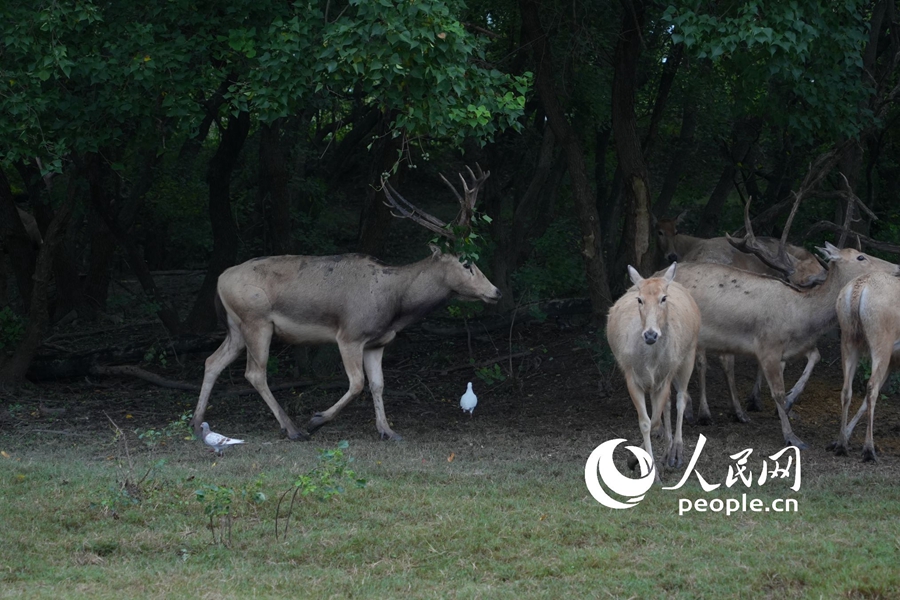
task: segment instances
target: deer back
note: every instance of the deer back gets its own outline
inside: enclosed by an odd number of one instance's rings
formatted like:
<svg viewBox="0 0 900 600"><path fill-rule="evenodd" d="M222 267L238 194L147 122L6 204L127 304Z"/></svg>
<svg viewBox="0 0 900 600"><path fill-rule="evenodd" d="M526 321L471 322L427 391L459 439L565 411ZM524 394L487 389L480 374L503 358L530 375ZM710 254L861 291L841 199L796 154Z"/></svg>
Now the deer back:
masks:
<svg viewBox="0 0 900 600"><path fill-rule="evenodd" d="M846 285L841 291L836 302L836 311L842 334L842 344L849 342L862 351L868 347L872 353L879 353L883 356L889 354L895 356L893 363L899 358L897 343L900 338L900 307L897 302L900 297L900 279L890 274L879 272L875 272L858 277Z"/></svg>
<svg viewBox="0 0 900 600"><path fill-rule="evenodd" d="M759 354L766 347L777 348L789 357L810 348L821 334L836 324L835 302L842 287L854 278L867 272L881 271L893 274L900 273L898 266L849 248L840 250L828 243L821 251L831 263L822 286L801 290L778 279L716 264L683 264L679 268L675 279L689 290L700 308L702 323L700 345L717 351L744 354Z"/></svg>

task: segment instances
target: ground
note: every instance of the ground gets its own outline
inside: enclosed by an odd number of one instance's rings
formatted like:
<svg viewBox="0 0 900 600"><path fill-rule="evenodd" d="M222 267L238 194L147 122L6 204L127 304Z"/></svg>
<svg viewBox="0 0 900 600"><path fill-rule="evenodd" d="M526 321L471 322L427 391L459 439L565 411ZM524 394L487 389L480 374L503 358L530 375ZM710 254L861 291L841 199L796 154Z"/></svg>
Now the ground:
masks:
<svg viewBox="0 0 900 600"><path fill-rule="evenodd" d="M450 337L428 333L427 327L413 327L386 350L384 361L386 382L385 409L392 426L410 444L452 434L475 436L492 445L517 443L524 437L538 438L558 452L588 454L595 445L612 438L624 438L639 446L641 440L636 415L620 374L614 367L602 333L577 316L564 320L533 321L488 333L473 325L470 358L466 336ZM13 391L0 391L0 431L25 435L34 431L50 436L106 435L113 419L119 426L140 429L162 428L194 408L197 394L166 389L135 379L92 376L76 380L43 382ZM840 354L837 336L828 336L820 346L823 357L793 413L794 430L811 448L803 453L804 476L840 471L896 472L900 466L900 407L892 395L877 404L875 438L879 451L877 464L860 463L860 451L866 422L857 425L850 457L835 457L824 447L836 437L840 416ZM709 439L703 458L709 469L724 472L732 462L727 456L751 447L760 458L781 449L780 427L771 398L765 394L766 410L751 414L751 423L739 424L732 417L723 375L717 365L710 365L710 405L715 423L705 426L686 424L684 433L688 460L700 433ZM226 389L245 388L243 356L220 377L206 416L214 429L232 436L260 440L280 440L277 421L258 395L224 396ZM143 368L172 379L199 385L207 352L176 356L166 350L165 334L157 325L147 324L94 335L80 343L99 345L127 338L151 351ZM274 393L298 425L303 427L314 412L326 409L341 396L344 376L332 353L326 355L325 390L314 387ZM368 439L377 436L370 398L364 393L312 438ZM270 385L292 379L293 357L288 348L274 344ZM480 400L472 418L462 412L457 402L471 380ZM750 359L738 360L738 384L743 394L749 392L755 367ZM788 388L799 375L804 363L801 358L789 365L786 378ZM461 323L445 320L445 310L427 322L458 327ZM663 482L680 478L680 470L664 473ZM696 371L690 388L697 407ZM499 357L495 367L488 362Z"/></svg>

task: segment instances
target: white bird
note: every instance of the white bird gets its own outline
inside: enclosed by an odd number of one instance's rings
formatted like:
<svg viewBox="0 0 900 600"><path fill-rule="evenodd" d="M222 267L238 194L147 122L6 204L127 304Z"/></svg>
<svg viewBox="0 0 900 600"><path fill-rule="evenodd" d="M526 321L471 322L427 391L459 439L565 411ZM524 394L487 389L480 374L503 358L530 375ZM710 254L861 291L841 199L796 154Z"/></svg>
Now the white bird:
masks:
<svg viewBox="0 0 900 600"><path fill-rule="evenodd" d="M469 413L471 417L477 404L477 397L472 388L472 383L468 381L467 390L461 397L460 402L460 406L463 411Z"/></svg>
<svg viewBox="0 0 900 600"><path fill-rule="evenodd" d="M210 430L208 423L204 422L200 425L202 429L201 438L206 445L210 446L217 456L223 456L224 449L230 446L245 443L244 440L230 438Z"/></svg>

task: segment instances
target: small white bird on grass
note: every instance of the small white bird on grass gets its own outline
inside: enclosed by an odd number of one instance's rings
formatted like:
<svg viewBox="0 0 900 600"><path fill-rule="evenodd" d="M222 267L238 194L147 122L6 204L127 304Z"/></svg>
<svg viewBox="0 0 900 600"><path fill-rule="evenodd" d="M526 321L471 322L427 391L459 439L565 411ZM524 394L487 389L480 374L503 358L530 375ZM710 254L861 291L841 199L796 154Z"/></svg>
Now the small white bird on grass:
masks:
<svg viewBox="0 0 900 600"><path fill-rule="evenodd" d="M210 450L215 452L217 456L223 456L224 449L230 446L245 443L243 440L230 438L210 430L208 423L204 422L201 425L202 432L201 437L204 443L212 448Z"/></svg>
<svg viewBox="0 0 900 600"><path fill-rule="evenodd" d="M477 397L472 388L472 384L470 381L467 385L467 390L461 397L460 402L460 406L463 411L469 413L471 417L477 404Z"/></svg>

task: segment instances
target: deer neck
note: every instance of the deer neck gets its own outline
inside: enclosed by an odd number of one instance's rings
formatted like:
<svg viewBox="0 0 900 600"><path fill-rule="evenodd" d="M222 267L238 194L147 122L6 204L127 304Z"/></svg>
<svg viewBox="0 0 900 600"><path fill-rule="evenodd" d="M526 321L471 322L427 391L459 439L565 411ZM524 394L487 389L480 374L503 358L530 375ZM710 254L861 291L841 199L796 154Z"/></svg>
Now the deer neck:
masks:
<svg viewBox="0 0 900 600"><path fill-rule="evenodd" d="M840 267L832 263L829 267L827 275L822 284L806 293L806 298L809 303L807 310L818 317L818 326L823 330L835 327L837 323L837 315L835 307L835 303L840 291L847 282L841 271Z"/></svg>
<svg viewBox="0 0 900 600"><path fill-rule="evenodd" d="M401 318L407 323L411 323L422 318L451 297L452 291L444 281L443 270L435 266L433 259L429 258L422 261L403 267L400 276L401 289L398 304Z"/></svg>

